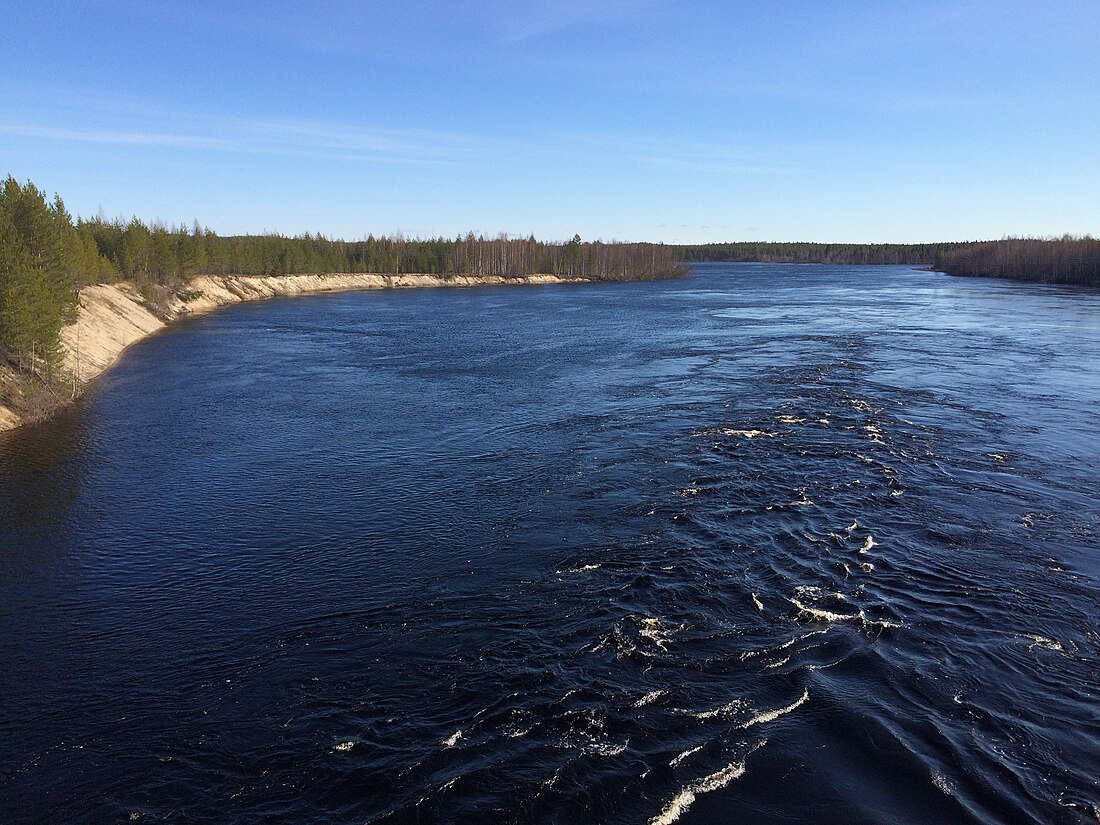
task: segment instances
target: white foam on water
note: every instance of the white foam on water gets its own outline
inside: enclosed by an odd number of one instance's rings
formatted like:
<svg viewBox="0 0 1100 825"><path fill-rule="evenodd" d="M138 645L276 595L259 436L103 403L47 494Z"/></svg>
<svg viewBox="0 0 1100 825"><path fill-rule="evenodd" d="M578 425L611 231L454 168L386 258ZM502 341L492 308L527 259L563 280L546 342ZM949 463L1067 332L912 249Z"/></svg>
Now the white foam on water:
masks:
<svg viewBox="0 0 1100 825"><path fill-rule="evenodd" d="M459 728L455 733L443 740L441 744L446 748L454 747L463 736L463 731Z"/></svg>
<svg viewBox="0 0 1100 825"><path fill-rule="evenodd" d="M757 429L739 429L721 428L718 432L724 435L730 435L739 436L748 439L759 437L766 437L771 438L778 437L778 433L771 432Z"/></svg>
<svg viewBox="0 0 1100 825"><path fill-rule="evenodd" d="M790 657L785 657L777 661L766 665L765 664L764 669L774 669L779 668L785 665L790 661Z"/></svg>
<svg viewBox="0 0 1100 825"><path fill-rule="evenodd" d="M903 627L903 624L898 622L892 622L888 620L872 620L864 618L864 626L868 628L877 628L881 630L895 628L899 628Z"/></svg>
<svg viewBox="0 0 1100 825"><path fill-rule="evenodd" d="M561 743L561 746L578 750L585 755L607 757L613 757L622 754L628 747L629 739L621 743L608 742L591 733L569 734Z"/></svg>
<svg viewBox="0 0 1100 825"><path fill-rule="evenodd" d="M813 630L795 637L774 647L745 651L741 653L741 659L745 660L752 657L766 653L773 653L790 648L790 647L803 640L817 635L821 635L827 632L826 630Z"/></svg>
<svg viewBox="0 0 1100 825"><path fill-rule="evenodd" d="M869 435L872 442L879 444L885 444L883 430L874 424L866 424L863 428Z"/></svg>
<svg viewBox="0 0 1100 825"><path fill-rule="evenodd" d="M695 496L703 492L703 488L695 487L693 486L675 490L674 492L679 495L686 497Z"/></svg>
<svg viewBox="0 0 1100 825"><path fill-rule="evenodd" d="M841 614L818 608L807 606L797 599L788 599L801 612L811 617L816 620L832 622L849 621L865 621L865 616L862 610L853 615Z"/></svg>
<svg viewBox="0 0 1100 825"><path fill-rule="evenodd" d="M747 763L743 760L728 765L722 769L687 785L670 801L659 815L651 819L649 825L670 825L678 820L691 806L695 802L698 795L718 790L744 775ZM752 748L751 752L766 744L766 740L762 740Z"/></svg>
<svg viewBox="0 0 1100 825"><path fill-rule="evenodd" d="M700 745L682 752L672 759L669 763L669 767L675 767L680 764L683 760L702 749L706 745Z"/></svg>
<svg viewBox="0 0 1100 825"><path fill-rule="evenodd" d="M1028 647L1029 651L1037 647L1061 653L1064 649L1062 644L1058 641L1034 634L1024 634L1022 638L1031 640L1032 644Z"/></svg>
<svg viewBox="0 0 1100 825"><path fill-rule="evenodd" d="M333 752L348 752L352 750L356 743L350 740L341 742L334 745L332 749Z"/></svg>
<svg viewBox="0 0 1100 825"><path fill-rule="evenodd" d="M934 771L931 775L933 785L943 793L950 796L954 793L954 788L951 782L941 774Z"/></svg>
<svg viewBox="0 0 1100 825"><path fill-rule="evenodd" d="M865 553L877 545L873 537L874 536L867 536L858 552L861 553Z"/></svg>
<svg viewBox="0 0 1100 825"><path fill-rule="evenodd" d="M689 714L699 719L708 719L732 713L739 710L744 707L745 703L743 699L735 699L725 705L715 709Z"/></svg>
<svg viewBox="0 0 1100 825"><path fill-rule="evenodd" d="M860 527L857 520L853 520L853 523L845 528L845 532L849 534Z"/></svg>
<svg viewBox="0 0 1100 825"><path fill-rule="evenodd" d="M861 571L865 573L871 573L874 569L874 563L865 562L860 564Z"/></svg>
<svg viewBox="0 0 1100 825"><path fill-rule="evenodd" d="M601 743L594 745L592 750L587 751L587 753L608 757L618 756L627 750L629 739L625 742L621 743Z"/></svg>
<svg viewBox="0 0 1100 825"><path fill-rule="evenodd" d="M659 815L650 820L649 825L671 825L679 819L681 815L689 809L696 799L696 794L691 785L680 791L670 802Z"/></svg>
<svg viewBox="0 0 1100 825"><path fill-rule="evenodd" d="M666 690L656 690L648 692L634 702L633 707L637 708L646 706L652 703L662 696L666 694Z"/></svg>
<svg viewBox="0 0 1100 825"><path fill-rule="evenodd" d="M671 632L658 618L648 617L642 620L642 626L639 630L639 635L648 639L654 643L660 650L666 651L669 643L669 639Z"/></svg>
<svg viewBox="0 0 1100 825"><path fill-rule="evenodd" d="M695 793L708 793L724 787L735 780L745 776L745 761L732 762L722 769L700 780L694 784Z"/></svg>
<svg viewBox="0 0 1100 825"><path fill-rule="evenodd" d="M784 707L768 711L760 712L738 726L742 728L747 728L755 725L769 722L794 710L809 700L808 689L804 689L803 695L789 705Z"/></svg>
<svg viewBox="0 0 1100 825"><path fill-rule="evenodd" d="M760 599L758 598L756 593L752 593L751 598L754 605L759 612L763 613L764 609L764 606Z"/></svg>
<svg viewBox="0 0 1100 825"><path fill-rule="evenodd" d="M559 570L555 571L555 575L563 575L571 573L582 573L594 571L602 568L602 564L594 563L571 568L564 570Z"/></svg>
<svg viewBox="0 0 1100 825"><path fill-rule="evenodd" d="M789 424L800 424L805 423L807 419L789 415L778 415L775 420Z"/></svg>
<svg viewBox="0 0 1100 825"><path fill-rule="evenodd" d="M1100 822L1100 807L1091 802L1069 799L1066 798L1065 794L1061 794L1058 799L1059 806L1075 810L1081 810L1089 812L1098 824Z"/></svg>

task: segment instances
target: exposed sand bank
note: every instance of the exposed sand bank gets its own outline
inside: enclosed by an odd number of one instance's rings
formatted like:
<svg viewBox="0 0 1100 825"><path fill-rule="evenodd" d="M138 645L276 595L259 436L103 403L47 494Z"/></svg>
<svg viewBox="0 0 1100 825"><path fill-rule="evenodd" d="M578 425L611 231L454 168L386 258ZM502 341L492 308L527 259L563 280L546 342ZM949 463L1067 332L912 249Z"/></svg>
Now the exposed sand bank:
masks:
<svg viewBox="0 0 1100 825"><path fill-rule="evenodd" d="M75 378L78 386L85 384L99 375L114 363L125 348L164 327L165 322L148 309L140 295L130 284L121 284L88 286L80 291L78 321L61 329L64 370Z"/></svg>
<svg viewBox="0 0 1100 825"><path fill-rule="evenodd" d="M509 279L497 277L459 276L446 277L420 274L383 275L377 274L327 274L319 275L257 276L200 276L192 279L169 304L166 320L153 313L132 284L124 283L91 286L80 290L77 322L62 328L61 335L64 370L71 376L77 392L115 363L127 347L161 329L177 318L202 313L233 304L282 296L348 290L394 288L463 287L489 285L525 285L576 282L550 275L538 275ZM0 404L0 431L12 429L24 423L17 411Z"/></svg>
<svg viewBox="0 0 1100 825"><path fill-rule="evenodd" d="M565 283L570 281L551 275L533 275L522 278L507 279L493 276L452 276L448 278L434 275L412 274L389 275L371 274L330 274L326 275L297 275L262 277L201 276L192 280L183 294L198 292L202 295L181 303L181 314L203 312L230 304L273 297L322 292L364 289L398 288L463 287L493 285L520 285Z"/></svg>

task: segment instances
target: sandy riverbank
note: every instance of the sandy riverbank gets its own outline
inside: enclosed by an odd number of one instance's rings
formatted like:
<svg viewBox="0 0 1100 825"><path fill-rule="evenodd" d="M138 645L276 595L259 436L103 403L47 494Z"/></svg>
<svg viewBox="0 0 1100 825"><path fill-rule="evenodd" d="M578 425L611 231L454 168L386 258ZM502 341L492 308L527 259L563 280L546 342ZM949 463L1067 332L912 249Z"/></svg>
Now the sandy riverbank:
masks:
<svg viewBox="0 0 1100 825"><path fill-rule="evenodd" d="M126 348L163 328L179 318L202 313L233 304L282 296L364 289L454 287L468 287L490 285L524 285L565 283L570 281L551 275L537 275L508 279L498 277L460 276L445 277L420 274L383 275L377 274L327 274L321 275L255 276L202 276L192 279L171 303L164 318L152 313L133 284L123 283L91 286L80 290L80 308L76 322L62 329L63 370L72 377L77 393L116 362ZM12 429L25 422L18 410L0 404L0 431ZM0 380L15 381L16 375L0 375ZM0 371L12 372L1 366Z"/></svg>

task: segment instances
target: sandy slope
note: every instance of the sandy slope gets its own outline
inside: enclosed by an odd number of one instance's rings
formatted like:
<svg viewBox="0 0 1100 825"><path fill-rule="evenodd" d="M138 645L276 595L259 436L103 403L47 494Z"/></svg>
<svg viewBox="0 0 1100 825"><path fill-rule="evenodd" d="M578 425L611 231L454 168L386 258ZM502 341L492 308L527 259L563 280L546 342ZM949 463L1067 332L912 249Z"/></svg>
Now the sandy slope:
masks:
<svg viewBox="0 0 1100 825"><path fill-rule="evenodd" d="M139 293L128 284L87 286L80 293L80 311L76 322L62 329L63 367L82 384L96 377L114 363L120 354L128 345L144 338L165 326L163 321L146 308Z"/></svg>

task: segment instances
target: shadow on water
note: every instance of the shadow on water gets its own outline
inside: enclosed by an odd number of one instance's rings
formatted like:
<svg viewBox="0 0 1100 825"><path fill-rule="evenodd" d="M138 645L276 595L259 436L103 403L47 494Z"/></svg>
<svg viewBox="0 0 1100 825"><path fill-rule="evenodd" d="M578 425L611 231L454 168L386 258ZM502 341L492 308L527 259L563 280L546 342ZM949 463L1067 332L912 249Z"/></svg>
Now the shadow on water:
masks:
<svg viewBox="0 0 1100 825"><path fill-rule="evenodd" d="M86 473L86 460L82 453L87 443L84 400L63 409L50 419L0 435L0 500L4 507L3 544L0 548L0 560L4 578L17 577L19 568L31 572L39 568L50 568L69 553L72 536L70 524L71 511L79 502L83 479Z"/></svg>

